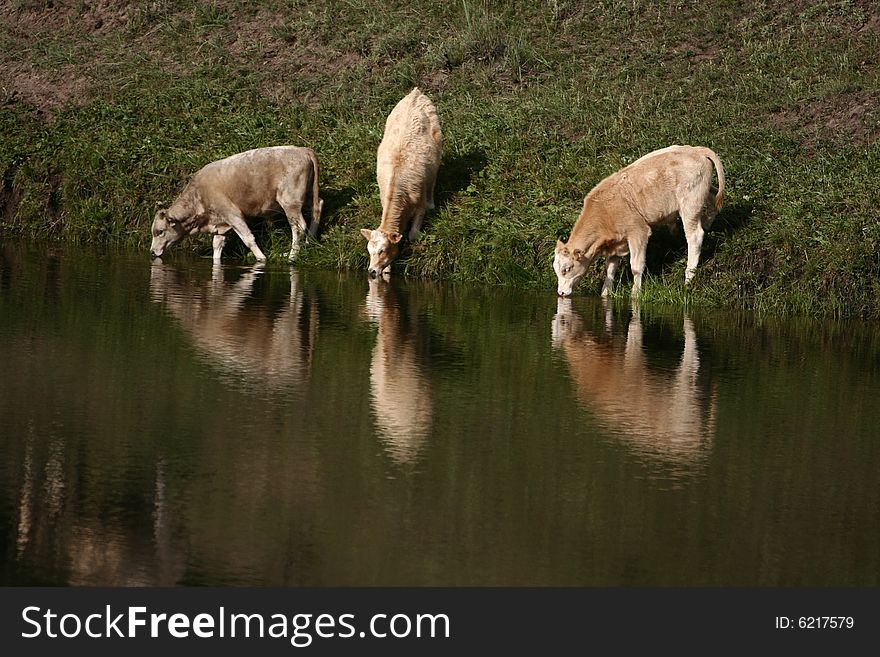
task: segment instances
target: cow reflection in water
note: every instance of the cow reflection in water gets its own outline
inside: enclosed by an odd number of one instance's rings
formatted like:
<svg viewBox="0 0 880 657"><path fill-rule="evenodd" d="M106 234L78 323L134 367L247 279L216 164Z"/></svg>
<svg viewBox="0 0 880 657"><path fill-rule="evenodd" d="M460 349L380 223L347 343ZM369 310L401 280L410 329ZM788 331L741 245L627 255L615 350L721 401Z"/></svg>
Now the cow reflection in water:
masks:
<svg viewBox="0 0 880 657"><path fill-rule="evenodd" d="M648 365L643 347L643 333L639 307L635 303L623 348L613 337L614 322L610 305L605 303L605 329L594 336L586 327L584 320L572 307L570 298L560 298L552 326L553 346L562 351L568 364L579 402L639 454L670 465L690 468L699 465L706 456L715 430L716 400L714 393L698 386L699 353L693 323L686 315L683 320L684 346L680 361L674 372Z"/></svg>
<svg viewBox="0 0 880 657"><path fill-rule="evenodd" d="M16 562L25 571L35 568L48 574L50 582L75 586L174 586L185 574L185 553L172 537L171 518L165 492L165 465L160 459L153 477L152 522L144 523L116 510L78 475L82 465L77 461L78 451L69 449L63 439L55 437L44 439L28 436L22 470L22 480L17 504L18 520L16 527Z"/></svg>
<svg viewBox="0 0 880 657"><path fill-rule="evenodd" d="M401 293L385 280L371 278L364 308L367 319L379 327L370 368L370 386L372 407L378 432L385 444L389 456L400 465L416 463L431 428L433 411L432 390L427 362L428 358L426 337L417 324L417 319Z"/></svg>
<svg viewBox="0 0 880 657"><path fill-rule="evenodd" d="M289 295L279 312L267 303L255 303L254 286L265 273L263 265L259 264L246 270L236 282L225 282L223 267L214 264L211 281L195 282L185 280L175 268L155 260L152 266L150 283L151 299L161 304L175 317L190 336L196 348L221 369L265 380L270 385L282 386L306 381L310 374L318 323L317 299L303 294L297 271L291 269Z"/></svg>

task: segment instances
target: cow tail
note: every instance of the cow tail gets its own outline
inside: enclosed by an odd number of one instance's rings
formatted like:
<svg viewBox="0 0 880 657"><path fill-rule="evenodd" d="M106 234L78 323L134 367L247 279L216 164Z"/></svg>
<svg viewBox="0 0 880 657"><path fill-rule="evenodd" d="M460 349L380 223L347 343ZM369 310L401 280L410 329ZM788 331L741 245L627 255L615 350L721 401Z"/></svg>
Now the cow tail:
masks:
<svg viewBox="0 0 880 657"><path fill-rule="evenodd" d="M714 202L716 212L721 210L724 198L724 189L725 183L723 166L720 159L716 153L710 149L706 148L705 153L706 157L711 160L716 170L718 181L718 188Z"/></svg>
<svg viewBox="0 0 880 657"><path fill-rule="evenodd" d="M319 196L319 166L316 154L311 148L308 152L312 165L313 170L312 193L312 220L309 229L309 234L314 238L317 236L323 203Z"/></svg>

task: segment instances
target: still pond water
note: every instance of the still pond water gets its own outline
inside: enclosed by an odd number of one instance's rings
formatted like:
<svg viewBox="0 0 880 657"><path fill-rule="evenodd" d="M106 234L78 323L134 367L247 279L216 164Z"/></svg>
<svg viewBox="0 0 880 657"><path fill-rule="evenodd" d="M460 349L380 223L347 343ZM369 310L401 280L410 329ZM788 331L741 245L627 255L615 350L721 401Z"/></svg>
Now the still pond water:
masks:
<svg viewBox="0 0 880 657"><path fill-rule="evenodd" d="M389 284L368 282L366 274L299 271L277 264L261 269L230 263L220 268L182 253L153 264L145 254L96 253L0 244L0 585L348 585L879 586L880 566L880 330L859 324L784 323L766 319L602 303L586 288L573 300L557 301L553 290L529 292L395 280Z"/></svg>

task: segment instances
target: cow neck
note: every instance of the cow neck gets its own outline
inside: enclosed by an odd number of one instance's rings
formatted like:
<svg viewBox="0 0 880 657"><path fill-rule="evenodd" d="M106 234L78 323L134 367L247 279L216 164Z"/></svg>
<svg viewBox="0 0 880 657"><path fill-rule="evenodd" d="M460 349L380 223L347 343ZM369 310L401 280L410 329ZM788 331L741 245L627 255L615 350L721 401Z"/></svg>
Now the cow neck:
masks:
<svg viewBox="0 0 880 657"><path fill-rule="evenodd" d="M596 220L597 216L597 209L595 200L588 196L581 214L577 221L567 244L569 251L580 250L586 253L599 239Z"/></svg>
<svg viewBox="0 0 880 657"><path fill-rule="evenodd" d="M188 235L189 234L196 233L200 231L200 217L196 215L188 215L186 219L180 222L182 226Z"/></svg>
<svg viewBox="0 0 880 657"><path fill-rule="evenodd" d="M394 217L392 220L389 215L384 216L381 222L380 229L383 232L387 234L397 233L401 234L400 225L401 213L395 213Z"/></svg>
<svg viewBox="0 0 880 657"><path fill-rule="evenodd" d="M191 187L184 191L177 203L169 210L169 214L175 205L180 207L183 217L180 221L181 226L185 229L188 234L199 232L202 223L205 215L204 208L196 192Z"/></svg>
<svg viewBox="0 0 880 657"><path fill-rule="evenodd" d="M396 190L390 194L383 214L380 227L381 230L387 233L392 233L396 232L402 234L401 225L402 218L407 209L406 195L398 193ZM402 202L397 201L402 197Z"/></svg>
<svg viewBox="0 0 880 657"><path fill-rule="evenodd" d="M385 233L403 233L400 229L400 218L406 210L406 202L401 204L399 200L402 195L406 199L406 194L401 194L398 188L400 181L400 163L396 162L394 167L391 179L388 184L388 195L382 208L382 221L379 227Z"/></svg>

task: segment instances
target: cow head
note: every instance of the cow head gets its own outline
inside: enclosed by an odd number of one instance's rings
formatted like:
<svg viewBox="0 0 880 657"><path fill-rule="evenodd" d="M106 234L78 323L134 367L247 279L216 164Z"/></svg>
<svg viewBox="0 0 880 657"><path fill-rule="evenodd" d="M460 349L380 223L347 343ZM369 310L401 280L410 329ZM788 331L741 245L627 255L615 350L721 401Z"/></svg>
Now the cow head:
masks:
<svg viewBox="0 0 880 657"><path fill-rule="evenodd" d="M395 232L388 233L380 229L372 230L363 228L360 233L368 240L367 249L370 257L369 274L371 278L377 278L383 274L399 254L400 250L399 244L402 238L402 234Z"/></svg>
<svg viewBox="0 0 880 657"><path fill-rule="evenodd" d="M151 247L151 254L154 258L162 256L166 249L179 241L185 236L186 232L179 221L170 216L166 210L160 210L155 214L151 229L152 238Z"/></svg>
<svg viewBox="0 0 880 657"><path fill-rule="evenodd" d="M574 288L586 272L590 262L581 249L571 249L561 241L557 241L553 263L553 267L558 279L558 295L563 296L570 296Z"/></svg>

